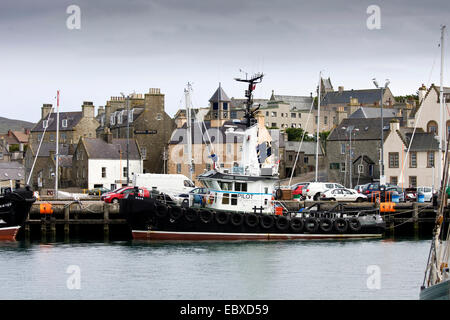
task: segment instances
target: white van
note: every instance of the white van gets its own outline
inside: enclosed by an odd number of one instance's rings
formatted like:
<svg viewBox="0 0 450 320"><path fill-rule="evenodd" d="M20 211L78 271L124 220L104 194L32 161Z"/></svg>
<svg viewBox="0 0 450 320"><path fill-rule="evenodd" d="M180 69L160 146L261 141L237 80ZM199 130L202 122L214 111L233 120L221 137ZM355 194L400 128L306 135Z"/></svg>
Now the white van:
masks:
<svg viewBox="0 0 450 320"><path fill-rule="evenodd" d="M328 190L332 189L341 188L346 188L340 184L329 182L311 182L306 188L306 198L310 200L314 200L316 201L320 199L321 194ZM305 195L305 193L302 194Z"/></svg>
<svg viewBox="0 0 450 320"><path fill-rule="evenodd" d="M150 191L157 190L166 194L170 196L177 196L182 193L187 193L192 190L195 186L193 182L187 177L181 174L162 174L142 173L133 174L132 180L133 186L141 187L145 187Z"/></svg>

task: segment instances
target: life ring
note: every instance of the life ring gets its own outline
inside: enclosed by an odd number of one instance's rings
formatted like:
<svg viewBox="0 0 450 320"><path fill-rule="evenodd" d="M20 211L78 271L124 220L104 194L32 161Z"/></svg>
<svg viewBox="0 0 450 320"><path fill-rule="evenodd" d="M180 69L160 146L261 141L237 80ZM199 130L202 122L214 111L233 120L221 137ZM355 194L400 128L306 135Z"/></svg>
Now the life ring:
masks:
<svg viewBox="0 0 450 320"><path fill-rule="evenodd" d="M200 219L203 223L210 223L214 217L214 212L207 210L201 210L199 215Z"/></svg>
<svg viewBox="0 0 450 320"><path fill-rule="evenodd" d="M276 220L276 225L277 229L282 231L288 229L290 224L288 218L284 216L278 216Z"/></svg>
<svg viewBox="0 0 450 320"><path fill-rule="evenodd" d="M194 222L198 219L199 215L197 210L195 209L190 208L186 210L185 215L184 215L186 220L189 222Z"/></svg>
<svg viewBox="0 0 450 320"><path fill-rule="evenodd" d="M361 222L355 217L353 217L349 219L348 223L348 227L349 227L351 231L356 232L360 231L362 226L361 227Z"/></svg>
<svg viewBox="0 0 450 320"><path fill-rule="evenodd" d="M348 222L346 219L340 218L338 218L334 220L333 224L334 228L337 232L342 233L346 232L348 227Z"/></svg>
<svg viewBox="0 0 450 320"><path fill-rule="evenodd" d="M314 233L317 232L319 225L317 219L316 219L312 217L307 217L309 218L306 218L304 226L305 230L310 233Z"/></svg>
<svg viewBox="0 0 450 320"><path fill-rule="evenodd" d="M215 199L215 197L213 193L210 193L208 197L207 202L209 204L213 204Z"/></svg>
<svg viewBox="0 0 450 320"><path fill-rule="evenodd" d="M290 226L292 230L293 231L298 233L302 231L304 227L304 221L302 218L298 217L295 217L290 220Z"/></svg>
<svg viewBox="0 0 450 320"><path fill-rule="evenodd" d="M157 217L162 218L166 217L168 213L168 207L166 205L160 204L156 206L156 213L155 213Z"/></svg>
<svg viewBox="0 0 450 320"><path fill-rule="evenodd" d="M230 218L231 224L233 224L235 226L241 226L244 220L244 215L242 213L238 212L235 212L231 214L231 220Z"/></svg>
<svg viewBox="0 0 450 320"><path fill-rule="evenodd" d="M245 222L247 225L248 226L252 228L257 226L259 223L259 219L258 215L257 215L253 213L249 213L245 214Z"/></svg>
<svg viewBox="0 0 450 320"><path fill-rule="evenodd" d="M260 221L261 226L265 229L269 229L270 228L274 225L274 219L272 215L268 215L266 214L261 216Z"/></svg>
<svg viewBox="0 0 450 320"><path fill-rule="evenodd" d="M277 189L275 192L275 199L277 200L281 200L282 196L282 192L281 189Z"/></svg>
<svg viewBox="0 0 450 320"><path fill-rule="evenodd" d="M175 206L174 207L170 207L169 214L170 219L176 221L182 217L183 215L184 208L179 207Z"/></svg>
<svg viewBox="0 0 450 320"><path fill-rule="evenodd" d="M230 214L227 212L222 211L218 211L215 215L215 216L217 223L218 223L222 225L227 224L230 219Z"/></svg>
<svg viewBox="0 0 450 320"><path fill-rule="evenodd" d="M321 218L319 222L319 227L321 231L327 233L331 231L333 227L333 223L331 219L327 218Z"/></svg>

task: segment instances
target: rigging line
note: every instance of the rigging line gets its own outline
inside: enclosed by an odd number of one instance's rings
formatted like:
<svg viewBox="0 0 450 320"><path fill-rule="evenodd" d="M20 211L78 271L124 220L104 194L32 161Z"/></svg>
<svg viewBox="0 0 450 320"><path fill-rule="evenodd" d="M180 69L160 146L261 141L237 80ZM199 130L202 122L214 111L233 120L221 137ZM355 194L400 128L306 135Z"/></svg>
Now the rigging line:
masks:
<svg viewBox="0 0 450 320"><path fill-rule="evenodd" d="M27 181L27 185L28 185L31 179L37 158L39 154L40 149L45 136L46 131L49 126L50 120L50 116L54 110L54 107L52 107L49 113L46 122L47 120L47 125L44 129L44 131L42 135L42 137L39 144L38 149L36 153L35 158L33 162L29 176Z"/></svg>
<svg viewBox="0 0 450 320"><path fill-rule="evenodd" d="M292 179L294 171L295 171L296 165L301 148L306 132L306 128L308 128L308 124L310 119L311 114L314 103L314 99L312 99L312 100L306 123L305 128L303 131L302 139L301 139L300 143L294 163L293 169L292 169L290 178L288 186L289 185L290 187Z"/></svg>

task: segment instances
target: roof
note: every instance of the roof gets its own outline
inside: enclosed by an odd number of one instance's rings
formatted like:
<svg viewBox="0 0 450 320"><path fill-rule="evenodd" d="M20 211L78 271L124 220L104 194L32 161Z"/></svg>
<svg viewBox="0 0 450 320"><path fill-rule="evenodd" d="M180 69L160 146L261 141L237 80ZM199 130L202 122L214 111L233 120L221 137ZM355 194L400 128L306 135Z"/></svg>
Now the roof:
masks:
<svg viewBox="0 0 450 320"><path fill-rule="evenodd" d="M419 103L412 111L410 115L411 118L414 118L419 109L430 93L432 89L434 89L437 95L437 103L440 103L440 87L436 86L433 83L427 91L422 101L419 101ZM443 87L443 92L446 97L450 96L450 87Z"/></svg>
<svg viewBox="0 0 450 320"><path fill-rule="evenodd" d="M209 100L209 102L216 102L220 101L220 102L224 101L226 102L231 101L228 97L224 90L222 88L220 84L219 85L219 86L215 93L213 95Z"/></svg>
<svg viewBox="0 0 450 320"><path fill-rule="evenodd" d="M337 91L331 92L327 92L323 98L321 103L322 105L335 104L346 104L350 102L350 98L358 98L358 103L363 104L372 104L379 103L380 99L380 89L369 89L355 90L351 90L345 90L341 92Z"/></svg>
<svg viewBox="0 0 450 320"><path fill-rule="evenodd" d="M439 145L438 141L433 133L421 132L415 132L413 140L410 149L410 151L438 151L439 149ZM406 133L406 137L408 145L409 145L412 135L412 133Z"/></svg>
<svg viewBox="0 0 450 320"><path fill-rule="evenodd" d="M381 108L377 107L360 107L359 109L352 113L349 117L350 118L381 118ZM396 117L398 112L398 110L397 109L387 108L383 108L383 117Z"/></svg>
<svg viewBox="0 0 450 320"><path fill-rule="evenodd" d="M301 145L301 147L300 152L304 152L305 155L315 155L316 151L316 142L312 141L304 141ZM298 152L299 147L301 142L299 141L287 141L285 144L285 150L288 151L293 151ZM319 155L323 155L323 151L319 143Z"/></svg>
<svg viewBox="0 0 450 320"><path fill-rule="evenodd" d="M69 131L73 129L79 122L82 118L82 111L77 112L59 112L59 131ZM51 113L50 116L47 131L56 131L56 113ZM47 116L45 119L40 119L38 123L34 127L30 132L44 132L43 121L47 120ZM67 125L63 127L63 120L67 120Z"/></svg>
<svg viewBox="0 0 450 320"><path fill-rule="evenodd" d="M12 133L20 143L28 143L29 135L30 134L24 133L26 132L16 131L12 131Z"/></svg>
<svg viewBox="0 0 450 320"><path fill-rule="evenodd" d="M300 96L280 95L274 95L274 97L277 101L281 101L290 104L291 108L291 109L304 110L309 110L313 101L313 97L309 96Z"/></svg>
<svg viewBox="0 0 450 320"><path fill-rule="evenodd" d="M64 168L68 168L72 167L72 162L73 156L71 155L60 155L59 160L59 166Z"/></svg>
<svg viewBox="0 0 450 320"><path fill-rule="evenodd" d="M21 180L25 178L25 169L23 165L16 161L11 161L13 162L0 162L0 181L11 180Z"/></svg>
<svg viewBox="0 0 450 320"><path fill-rule="evenodd" d="M126 160L127 139L112 139L112 143L107 143L104 139L98 138L82 138L82 142L86 149L89 159L113 159L120 160L118 159ZM129 141L129 160L140 160L141 156L135 140L131 139Z"/></svg>
<svg viewBox="0 0 450 320"><path fill-rule="evenodd" d="M42 144L39 150L39 152L38 156L41 157L48 157L50 156L50 152L56 152L56 143L54 142L42 142ZM68 155L69 153L69 144L59 144L59 149L58 151L60 155ZM35 156L37 152L39 147L39 143L34 143L30 146L32 153L32 155Z"/></svg>
<svg viewBox="0 0 450 320"><path fill-rule="evenodd" d="M113 128L118 127L126 127L127 125L128 118L128 114L125 109L121 108L110 114L110 116L115 115L115 124L113 125L109 124L109 127ZM133 112L132 119L131 123L130 121L130 126L144 111L144 106L140 107L135 107L131 109L130 108L130 112ZM97 116L97 119L100 124L100 126L96 129L97 131L103 128L103 126L101 126L101 122L100 118L104 115L99 115L101 116ZM119 113L122 113L122 121L119 125L118 121L118 117ZM105 125L107 122L105 118L105 120Z"/></svg>
<svg viewBox="0 0 450 320"><path fill-rule="evenodd" d="M352 140L379 140L381 136L381 118L347 118L342 120L340 124L336 128L332 130L327 140L330 141L347 141L349 138L347 130L349 126L353 126L353 128L358 129L352 136ZM396 119L400 121L400 126L404 125L403 124L403 119L400 117L387 117L383 119L384 132L389 132L390 124L389 126L390 121ZM384 138L388 135L385 133Z"/></svg>

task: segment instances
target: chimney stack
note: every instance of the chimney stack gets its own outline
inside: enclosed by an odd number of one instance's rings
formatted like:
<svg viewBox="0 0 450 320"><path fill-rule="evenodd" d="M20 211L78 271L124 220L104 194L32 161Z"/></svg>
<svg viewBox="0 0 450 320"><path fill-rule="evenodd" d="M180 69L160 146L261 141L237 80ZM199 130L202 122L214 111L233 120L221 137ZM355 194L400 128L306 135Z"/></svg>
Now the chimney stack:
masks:
<svg viewBox="0 0 450 320"><path fill-rule="evenodd" d="M390 131L393 132L394 132L400 129L400 125L399 121L400 120L394 119L390 121Z"/></svg>
<svg viewBox="0 0 450 320"><path fill-rule="evenodd" d="M100 106L98 107L98 111L97 115L99 116L104 114L105 113L105 109L104 106Z"/></svg>
<svg viewBox="0 0 450 320"><path fill-rule="evenodd" d="M92 102L88 101L84 101L82 105L82 117L85 118L94 118L95 112L95 108Z"/></svg>
<svg viewBox="0 0 450 320"><path fill-rule="evenodd" d="M106 126L104 130L103 137L104 141L108 143L109 144L113 143L112 142L112 133L111 133L109 128L107 127Z"/></svg>
<svg viewBox="0 0 450 320"><path fill-rule="evenodd" d="M344 86L339 86L338 89L339 93L342 93L344 90Z"/></svg>
<svg viewBox="0 0 450 320"><path fill-rule="evenodd" d="M52 104L43 104L42 108L41 109L41 119L46 119L49 113L51 112L52 108Z"/></svg>

